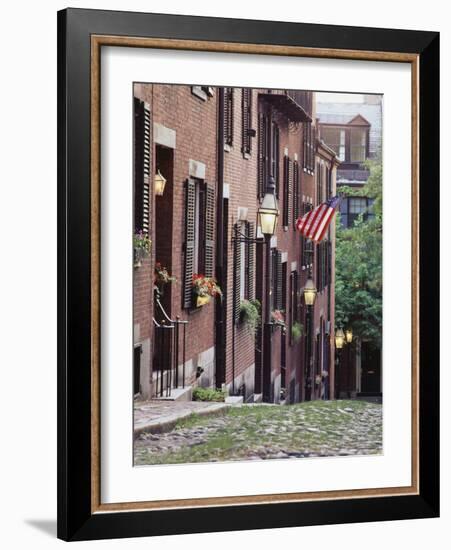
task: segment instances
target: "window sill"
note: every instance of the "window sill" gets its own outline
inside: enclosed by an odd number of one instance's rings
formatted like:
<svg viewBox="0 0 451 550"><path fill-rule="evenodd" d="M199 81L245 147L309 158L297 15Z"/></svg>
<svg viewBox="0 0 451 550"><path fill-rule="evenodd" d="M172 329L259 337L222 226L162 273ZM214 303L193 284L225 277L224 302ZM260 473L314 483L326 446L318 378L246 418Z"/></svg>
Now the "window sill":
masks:
<svg viewBox="0 0 451 550"><path fill-rule="evenodd" d="M207 101L208 97L206 92L199 86L192 86L191 89L192 94L203 101Z"/></svg>

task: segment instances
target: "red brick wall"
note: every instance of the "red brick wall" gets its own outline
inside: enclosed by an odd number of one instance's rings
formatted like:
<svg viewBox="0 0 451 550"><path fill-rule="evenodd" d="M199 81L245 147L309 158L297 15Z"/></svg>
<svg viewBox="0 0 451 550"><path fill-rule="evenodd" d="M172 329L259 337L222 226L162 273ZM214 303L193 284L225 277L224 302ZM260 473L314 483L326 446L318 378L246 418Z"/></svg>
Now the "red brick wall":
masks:
<svg viewBox="0 0 451 550"><path fill-rule="evenodd" d="M190 86L135 84L135 95L145 100L151 105L152 123L157 123L176 131L176 147L174 151L174 159L172 201L173 225L167 227L167 238L171 248L171 256L166 260L178 282L171 284L170 314L172 318L178 316L183 320L188 320L186 335L186 360L196 359L199 353L214 346L214 306L213 302L199 309L190 311L182 309L184 258L183 246L185 238L184 218L185 206L184 182L189 176L189 160L192 159L206 164L206 181L215 187L217 179L216 169L217 111L217 95L204 101L192 94ZM152 216L153 234L155 234L155 216ZM155 246L152 260L161 261L155 255ZM153 203L155 208L155 197Z"/></svg>
<svg viewBox="0 0 451 550"><path fill-rule="evenodd" d="M163 201L152 196L152 212L158 211L152 218L152 236L156 235L156 222L158 227L159 244L153 247L152 256L135 274L135 321L140 323L142 337L150 332L150 319L153 310L150 267L156 261L164 262L178 281L171 286L165 302L170 316L188 320L186 358L196 360L199 353L214 347L214 303L189 311L182 309L184 255L183 246L185 238L184 220L185 202L184 182L189 176L189 159L206 164L206 182L217 187L217 135L218 91L205 101L192 94L191 86L135 85L135 95L151 104L152 123L157 123L176 131L176 145L173 155L173 171L167 170L168 186ZM258 138L252 138L252 151L249 158L244 158L242 151L242 112L241 107L242 89L236 88L234 92L234 132L232 148L224 152L224 182L229 188L229 212L227 240L229 248L225 290L227 290L226 349L226 383L230 384L234 376L239 377L255 363L254 339L243 325L235 325L233 317L233 227L237 220L238 207L246 207L248 211L247 220L255 222L259 202L257 194L257 156ZM311 197L315 202L315 176L303 171L303 126L290 126L285 116L279 113L276 118L280 129L279 204L280 214L276 237L278 250L284 254L287 264L286 274L287 307L289 303L289 279L293 262L297 263L298 289L301 293L307 278L307 270L302 269L301 241L299 233L295 230L291 219L288 227L282 226L283 198L283 172L284 154L286 149L291 160L298 159L300 179L300 203ZM291 379L295 383L303 399L305 356L305 332L299 343L290 344L290 326L287 326L286 387L288 395ZM327 289L317 295L312 332L316 336L321 314L327 320ZM280 374L281 344L280 328L273 332L272 366L274 379ZM257 90L253 90L252 127L257 128L259 103ZM301 297L300 321L306 329ZM172 213L172 223L164 223ZM264 265L259 264L255 270L263 270ZM232 344L233 330L235 334L234 351ZM164 258L156 257L156 249ZM316 273L316 259L312 274ZM333 321L333 303L330 316Z"/></svg>
<svg viewBox="0 0 451 550"><path fill-rule="evenodd" d="M235 354L235 363L234 374L236 378L252 365L255 361L254 338L249 332L244 324L234 324L233 313L233 278L234 274L233 257L233 228L238 216L238 207L248 207L247 221L255 222L258 205L257 196L257 138L251 138L251 154L249 158L244 158L242 151L242 88L234 88L234 134L232 147L224 152L224 183L229 186L230 191L229 206L229 219L227 240L229 244L229 254L227 274L227 286L228 292L227 311L226 346L226 384L231 383L233 378L233 353ZM252 96L252 126L256 129L258 120L257 101L257 91L254 89ZM235 351L233 352L233 330L235 330Z"/></svg>

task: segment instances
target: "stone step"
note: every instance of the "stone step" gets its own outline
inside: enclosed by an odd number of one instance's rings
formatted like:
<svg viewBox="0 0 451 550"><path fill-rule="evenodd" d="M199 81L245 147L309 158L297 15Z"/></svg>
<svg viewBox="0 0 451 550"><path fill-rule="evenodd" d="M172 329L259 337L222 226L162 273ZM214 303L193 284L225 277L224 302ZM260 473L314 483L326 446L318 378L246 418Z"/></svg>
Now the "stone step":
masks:
<svg viewBox="0 0 451 550"><path fill-rule="evenodd" d="M169 396L155 397L154 400L159 401L192 401L192 386L187 386L184 388L172 388Z"/></svg>

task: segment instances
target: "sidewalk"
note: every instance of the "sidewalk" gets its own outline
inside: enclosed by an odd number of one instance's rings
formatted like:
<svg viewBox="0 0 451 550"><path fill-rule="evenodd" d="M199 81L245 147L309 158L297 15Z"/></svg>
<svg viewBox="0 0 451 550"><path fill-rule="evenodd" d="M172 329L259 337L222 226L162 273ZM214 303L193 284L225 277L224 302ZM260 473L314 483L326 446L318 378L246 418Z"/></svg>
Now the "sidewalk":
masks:
<svg viewBox="0 0 451 550"><path fill-rule="evenodd" d="M189 401L185 402L163 401L156 400L144 401L138 400L134 402L134 439L143 433L161 433L169 431L176 425L178 421L191 415L196 414L201 416L208 415L215 415L220 414L230 406L224 403L212 402Z"/></svg>

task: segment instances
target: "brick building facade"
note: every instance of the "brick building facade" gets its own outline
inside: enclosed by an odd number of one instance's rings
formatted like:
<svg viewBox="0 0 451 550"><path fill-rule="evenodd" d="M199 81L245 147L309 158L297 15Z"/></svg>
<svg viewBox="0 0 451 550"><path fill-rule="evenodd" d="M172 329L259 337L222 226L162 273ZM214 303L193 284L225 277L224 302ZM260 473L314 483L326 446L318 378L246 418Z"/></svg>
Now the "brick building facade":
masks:
<svg viewBox="0 0 451 550"><path fill-rule="evenodd" d="M315 102L313 93L278 90L135 84L134 92L135 204L135 230L147 233L152 242L151 254L134 269L135 392L147 398L182 394L194 386L226 387L231 395L242 395L245 401L297 402L302 400L333 396L334 360L333 336L334 318L334 235L332 226L324 242L316 247L302 238L293 223L300 215L335 193L336 155L316 138ZM271 240L270 279L266 280L264 240L257 222L257 211L265 192L267 179L272 175L275 179L279 210L277 231ZM192 277L197 274L216 277L224 295L200 306L192 290ZM250 303L277 313L279 322L270 326L269 334L261 324L253 331L243 319L243 304ZM304 304L303 289L310 273L319 291L312 312ZM177 280L169 284L155 286L154 269L158 262ZM167 180L163 195L155 195L154 176L158 172ZM271 340L270 361L265 355L265 337ZM264 299L270 286L270 304Z"/></svg>

